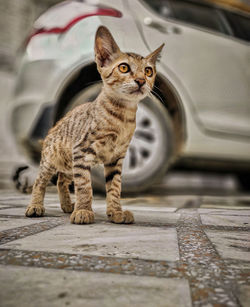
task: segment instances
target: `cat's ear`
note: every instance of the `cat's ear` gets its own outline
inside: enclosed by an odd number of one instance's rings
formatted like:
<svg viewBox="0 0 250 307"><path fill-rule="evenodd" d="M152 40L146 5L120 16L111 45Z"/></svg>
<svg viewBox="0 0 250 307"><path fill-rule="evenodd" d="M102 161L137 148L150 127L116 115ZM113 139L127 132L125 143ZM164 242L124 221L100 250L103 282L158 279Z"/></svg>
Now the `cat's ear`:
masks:
<svg viewBox="0 0 250 307"><path fill-rule="evenodd" d="M153 64L155 64L158 59L159 61L160 55L160 53L165 44L163 42L163 44L147 56L146 59L148 59L150 63L151 62Z"/></svg>
<svg viewBox="0 0 250 307"><path fill-rule="evenodd" d="M106 27L102 26L100 26L97 30L95 38L95 56L96 62L99 67L103 67L111 62L116 58L118 57L121 52L113 37L110 32Z"/></svg>

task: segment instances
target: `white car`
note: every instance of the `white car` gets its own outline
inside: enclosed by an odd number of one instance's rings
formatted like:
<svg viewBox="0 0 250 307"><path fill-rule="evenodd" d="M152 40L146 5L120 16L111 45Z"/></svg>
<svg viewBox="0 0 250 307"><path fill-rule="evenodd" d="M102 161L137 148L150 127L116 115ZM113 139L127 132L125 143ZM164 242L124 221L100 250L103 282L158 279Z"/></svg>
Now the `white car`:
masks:
<svg viewBox="0 0 250 307"><path fill-rule="evenodd" d="M27 41L17 81L12 104L11 126L19 148L34 162L39 163L40 151L39 140L45 137L49 128L70 109L81 103L94 100L101 88L100 78L94 60L94 38L96 30L100 24L107 26L123 51L131 51L145 56L161 44L165 43L158 69L155 87L152 95L141 102L137 114L137 127L125 160L123 172L123 191L136 191L145 189L165 174L167 168L179 164L191 166L223 167L227 170L250 171L250 23L249 14L227 9L201 1L153 0L101 0L99 1L65 1L49 9L35 22L33 31ZM93 174L95 185L102 185L102 170L98 167Z"/></svg>

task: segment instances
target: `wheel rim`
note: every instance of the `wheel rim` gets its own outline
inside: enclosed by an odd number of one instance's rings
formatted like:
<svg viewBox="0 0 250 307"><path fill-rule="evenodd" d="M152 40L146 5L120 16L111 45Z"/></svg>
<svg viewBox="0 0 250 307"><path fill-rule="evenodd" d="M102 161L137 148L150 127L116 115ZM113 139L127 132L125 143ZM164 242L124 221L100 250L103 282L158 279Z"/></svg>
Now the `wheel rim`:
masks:
<svg viewBox="0 0 250 307"><path fill-rule="evenodd" d="M123 170L123 174L124 180L134 179L138 177L138 179L142 176L144 176L152 171L153 166L157 164L159 150L161 150L162 140L163 136L161 127L156 115L148 106L149 103L152 103L152 99L147 97L139 103L136 118L136 129L133 137L130 144L124 161Z"/></svg>

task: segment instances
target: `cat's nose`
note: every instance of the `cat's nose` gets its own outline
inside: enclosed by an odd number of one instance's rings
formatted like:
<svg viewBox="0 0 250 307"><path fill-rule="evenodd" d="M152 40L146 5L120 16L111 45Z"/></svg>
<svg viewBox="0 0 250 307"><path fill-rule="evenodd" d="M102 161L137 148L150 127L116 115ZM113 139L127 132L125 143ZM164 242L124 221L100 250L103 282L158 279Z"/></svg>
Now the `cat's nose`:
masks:
<svg viewBox="0 0 250 307"><path fill-rule="evenodd" d="M139 85L137 86L142 87L145 83L146 82L145 79L141 78L136 78L134 81Z"/></svg>

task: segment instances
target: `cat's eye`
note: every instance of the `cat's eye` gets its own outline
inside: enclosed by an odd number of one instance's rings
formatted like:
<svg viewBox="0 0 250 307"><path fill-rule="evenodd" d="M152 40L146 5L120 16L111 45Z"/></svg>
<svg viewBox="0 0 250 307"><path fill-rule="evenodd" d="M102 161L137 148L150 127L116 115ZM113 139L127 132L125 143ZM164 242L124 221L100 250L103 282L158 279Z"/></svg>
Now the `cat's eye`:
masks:
<svg viewBox="0 0 250 307"><path fill-rule="evenodd" d="M120 71L120 72L125 73L129 72L130 70L130 66L126 63L121 63L118 67Z"/></svg>
<svg viewBox="0 0 250 307"><path fill-rule="evenodd" d="M152 77L153 73L153 69L150 67L146 67L145 69L145 73L147 77Z"/></svg>

